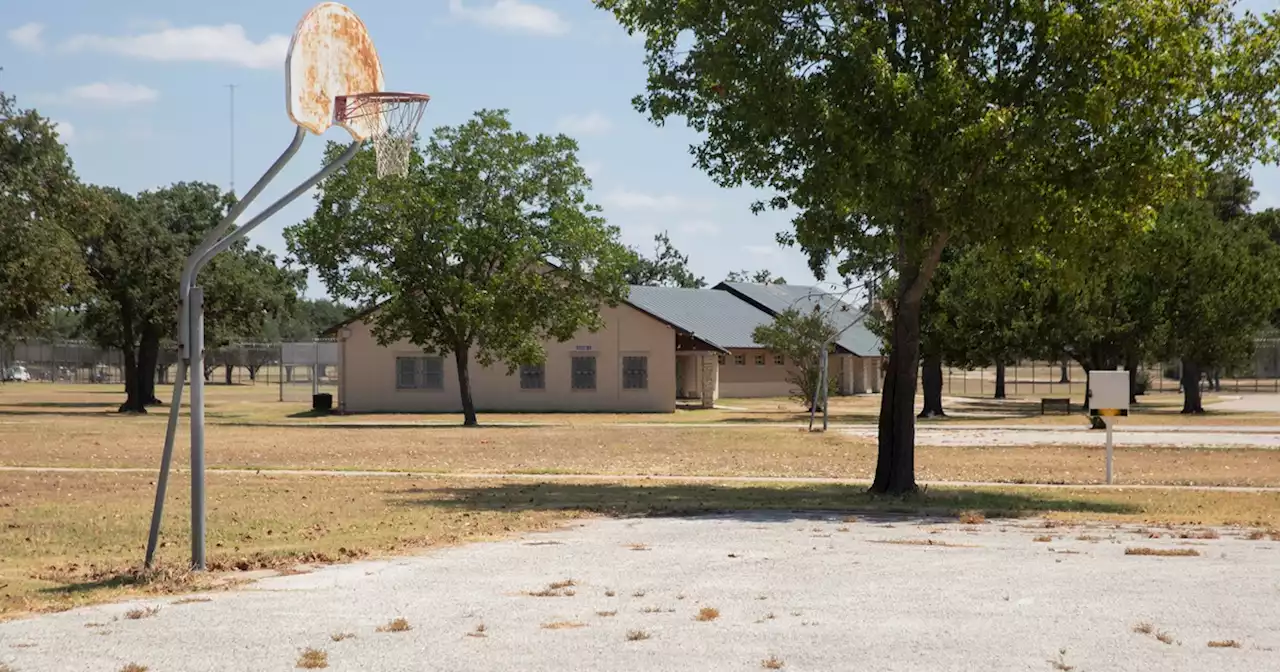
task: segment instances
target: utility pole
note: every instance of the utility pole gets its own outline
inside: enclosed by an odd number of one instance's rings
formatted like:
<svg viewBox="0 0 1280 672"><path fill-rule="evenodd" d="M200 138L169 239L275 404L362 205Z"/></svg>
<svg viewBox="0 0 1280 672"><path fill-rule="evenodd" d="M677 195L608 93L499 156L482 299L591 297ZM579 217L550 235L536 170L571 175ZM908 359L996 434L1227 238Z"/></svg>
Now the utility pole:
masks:
<svg viewBox="0 0 1280 672"><path fill-rule="evenodd" d="M230 171L229 190L233 195L235 191L235 90L238 86L234 84L228 84L230 103L230 115L229 119L230 131L229 143L230 165Z"/></svg>

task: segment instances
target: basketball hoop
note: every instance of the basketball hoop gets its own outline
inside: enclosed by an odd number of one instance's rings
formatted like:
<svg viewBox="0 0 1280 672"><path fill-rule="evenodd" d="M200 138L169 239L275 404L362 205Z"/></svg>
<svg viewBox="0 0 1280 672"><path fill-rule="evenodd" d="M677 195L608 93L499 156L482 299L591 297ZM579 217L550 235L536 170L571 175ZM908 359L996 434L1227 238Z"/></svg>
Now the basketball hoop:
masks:
<svg viewBox="0 0 1280 672"><path fill-rule="evenodd" d="M335 119L340 124L349 120L363 118L372 127L378 178L394 175L403 176L407 174L409 161L413 146L413 137L431 97L426 94L387 92L372 92L335 97Z"/></svg>

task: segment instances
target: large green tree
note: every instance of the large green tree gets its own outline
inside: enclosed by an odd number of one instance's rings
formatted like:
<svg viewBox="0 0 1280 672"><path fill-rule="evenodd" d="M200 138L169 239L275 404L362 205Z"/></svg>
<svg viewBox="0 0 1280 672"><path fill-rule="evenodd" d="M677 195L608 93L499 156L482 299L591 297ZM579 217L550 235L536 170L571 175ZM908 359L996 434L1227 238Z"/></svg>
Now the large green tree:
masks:
<svg viewBox="0 0 1280 672"><path fill-rule="evenodd" d="M316 212L305 222L285 230L289 249L302 263L315 268L332 297L378 308L369 318L379 343L388 344L405 339L428 352L454 356L466 425L476 425L476 413L470 389L469 366L473 357L485 366L504 361L512 372L517 365L543 362L545 339L567 340L580 330L602 328L601 304L616 305L626 294L624 275L631 255L586 197L590 182L578 162L576 142L565 136L530 135L514 130L504 111L482 110L460 126L439 128L414 158L406 178L375 179L372 151L361 152L348 165L321 183ZM333 144L330 156L342 150Z"/></svg>
<svg viewBox="0 0 1280 672"><path fill-rule="evenodd" d="M1161 306L1165 327L1159 353L1182 362L1183 413L1204 413L1200 392L1201 373L1243 363L1250 357L1257 336L1280 306L1280 248L1239 213L1233 216L1212 201L1192 201L1176 204L1165 211L1149 235L1152 265L1149 282L1162 294ZM1227 222L1220 218L1225 214L1233 218Z"/></svg>
<svg viewBox="0 0 1280 672"><path fill-rule="evenodd" d="M83 267L74 238L66 227L80 209L78 184L71 163L52 123L34 110L19 108L15 99L0 92L0 343L36 334L49 328L55 309L73 303L73 292L83 279Z"/></svg>
<svg viewBox="0 0 1280 672"><path fill-rule="evenodd" d="M1232 0L736 0L595 0L631 31L644 32L649 74L647 93L634 101L655 123L681 116L704 139L693 148L696 163L724 186L747 184L777 192L767 205L794 211L795 240L808 254L815 274L836 258L842 274L862 275L890 266L898 281L879 427L879 452L872 492L895 493L914 491L914 404L919 353L921 304L946 247L995 240L1016 246L1107 222L1130 227L1200 163L1258 152L1273 135L1276 116L1276 23L1232 14Z"/></svg>
<svg viewBox="0 0 1280 672"><path fill-rule="evenodd" d="M94 187L84 189L87 207L76 220L77 236L92 284L85 300L83 329L100 345L122 350L127 396L119 411L145 413L147 405L160 403L153 392L161 345L176 335L179 280L183 263L206 233L221 221L233 198L214 185L202 183L181 183L133 196L114 189ZM291 301L302 275L278 268L270 252L240 244L216 257L202 273L198 283L206 288L206 346L217 347L234 335L254 331L270 315L281 310Z"/></svg>

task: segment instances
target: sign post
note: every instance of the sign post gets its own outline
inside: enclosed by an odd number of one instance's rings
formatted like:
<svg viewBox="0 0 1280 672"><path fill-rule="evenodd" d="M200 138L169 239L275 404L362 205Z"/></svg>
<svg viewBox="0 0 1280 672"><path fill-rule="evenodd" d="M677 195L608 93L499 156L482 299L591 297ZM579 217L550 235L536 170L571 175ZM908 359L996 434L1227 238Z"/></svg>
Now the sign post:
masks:
<svg viewBox="0 0 1280 672"><path fill-rule="evenodd" d="M1097 417L1101 417L1106 429L1106 453L1105 475L1107 484L1113 484L1113 418L1127 416L1129 411L1130 387L1130 373L1126 371L1092 371L1089 377L1089 387L1087 396L1090 415Z"/></svg>

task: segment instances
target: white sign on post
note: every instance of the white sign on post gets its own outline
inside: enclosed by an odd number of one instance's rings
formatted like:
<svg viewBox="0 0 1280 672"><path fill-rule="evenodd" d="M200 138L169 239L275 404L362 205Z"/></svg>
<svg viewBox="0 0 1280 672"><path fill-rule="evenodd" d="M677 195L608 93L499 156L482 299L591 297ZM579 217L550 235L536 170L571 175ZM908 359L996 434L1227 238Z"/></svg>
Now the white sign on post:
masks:
<svg viewBox="0 0 1280 672"><path fill-rule="evenodd" d="M1106 430L1106 483L1111 484L1113 480L1113 451L1112 418L1128 415L1130 394L1130 373L1126 371L1093 371L1089 373L1088 405L1091 416L1102 417Z"/></svg>

